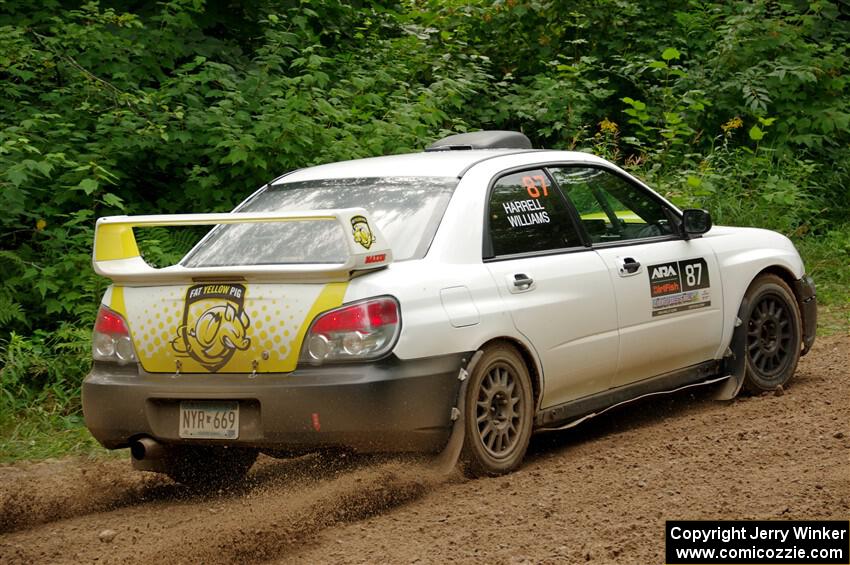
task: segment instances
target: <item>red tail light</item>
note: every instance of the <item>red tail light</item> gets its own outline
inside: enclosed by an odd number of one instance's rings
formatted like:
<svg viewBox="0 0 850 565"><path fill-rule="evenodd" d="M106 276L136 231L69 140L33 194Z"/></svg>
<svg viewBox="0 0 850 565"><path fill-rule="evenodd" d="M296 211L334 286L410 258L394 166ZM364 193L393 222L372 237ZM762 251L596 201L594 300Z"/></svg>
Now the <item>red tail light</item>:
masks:
<svg viewBox="0 0 850 565"><path fill-rule="evenodd" d="M387 298L375 300L341 308L327 313L317 319L312 328L312 332L325 333L343 331L369 331L388 324L396 324L398 320L398 307L395 300Z"/></svg>
<svg viewBox="0 0 850 565"><path fill-rule="evenodd" d="M130 334L123 319L120 315L105 307L101 306L99 310L95 326L95 331L102 333L128 335Z"/></svg>
<svg viewBox="0 0 850 565"><path fill-rule="evenodd" d="M394 346L400 332L400 317L398 301L390 297L382 297L352 304L328 312L315 319L302 345L301 360L315 364L333 361L351 361L375 359L388 353Z"/></svg>
<svg viewBox="0 0 850 565"><path fill-rule="evenodd" d="M136 361L136 356L127 323L121 315L105 306L101 305L97 315L92 340L93 359L100 361L114 362L124 364Z"/></svg>

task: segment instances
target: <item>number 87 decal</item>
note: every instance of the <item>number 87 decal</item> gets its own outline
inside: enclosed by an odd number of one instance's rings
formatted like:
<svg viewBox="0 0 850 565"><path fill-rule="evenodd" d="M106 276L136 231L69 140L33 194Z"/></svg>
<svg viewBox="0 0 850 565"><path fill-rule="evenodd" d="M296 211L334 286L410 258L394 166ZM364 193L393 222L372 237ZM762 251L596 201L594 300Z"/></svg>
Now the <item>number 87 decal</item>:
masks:
<svg viewBox="0 0 850 565"><path fill-rule="evenodd" d="M686 284L690 287L695 287L700 285L702 281L702 264L698 263L685 264Z"/></svg>
<svg viewBox="0 0 850 565"><path fill-rule="evenodd" d="M532 176L526 176L522 177L521 182L526 189L530 197L535 199L539 198L541 194L540 190L542 187L542 193L544 197L548 196L548 185L544 176L542 175L534 175Z"/></svg>

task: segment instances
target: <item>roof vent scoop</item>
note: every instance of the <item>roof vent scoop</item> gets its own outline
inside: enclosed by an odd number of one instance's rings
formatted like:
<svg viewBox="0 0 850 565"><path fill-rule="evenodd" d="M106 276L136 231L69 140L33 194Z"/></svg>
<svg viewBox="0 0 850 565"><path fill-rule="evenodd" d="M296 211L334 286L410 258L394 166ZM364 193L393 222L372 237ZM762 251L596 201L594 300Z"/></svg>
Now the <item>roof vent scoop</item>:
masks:
<svg viewBox="0 0 850 565"><path fill-rule="evenodd" d="M492 130L490 131L481 131L457 134L446 137L435 142L426 148L426 152L457 150L490 149L532 149L531 141L523 133L511 131Z"/></svg>

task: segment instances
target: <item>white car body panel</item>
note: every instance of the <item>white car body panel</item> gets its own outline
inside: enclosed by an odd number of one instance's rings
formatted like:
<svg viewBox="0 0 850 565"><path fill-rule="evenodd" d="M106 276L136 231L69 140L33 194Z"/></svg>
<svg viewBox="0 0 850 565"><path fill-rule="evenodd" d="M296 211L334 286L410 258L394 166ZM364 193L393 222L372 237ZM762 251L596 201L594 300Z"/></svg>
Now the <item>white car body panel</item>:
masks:
<svg viewBox="0 0 850 565"><path fill-rule="evenodd" d="M317 179L392 176L461 177L425 258L392 263L389 255L383 268L351 278L345 289L343 303L384 295L394 296L401 303L402 331L393 353L401 360L475 351L490 340L507 338L522 344L533 359L542 391L538 406L545 408L723 356L732 337L737 310L746 288L758 273L769 267L786 269L795 279L804 275L802 262L790 241L777 233L757 229L716 227L699 239L649 242L493 262L482 262L483 222L490 183L506 171L519 168L569 164L590 164L616 171L648 190L647 186L618 167L592 154L564 151L475 150L410 154L336 163L295 171L273 181L274 185ZM646 294L647 266L672 260L705 258L710 280L711 306L652 318L650 297ZM108 274L129 286L155 283L134 280L143 270L136 259L117 259ZM257 268L256 280L264 283L264 292L274 292L274 278L291 269L294 281L300 268L303 282L313 282L309 266L290 269ZM617 276L620 257L633 254L643 265L639 273L631 277ZM158 271L162 281L189 278L196 270L176 266ZM512 276L522 272L534 279L534 286L524 293L511 290ZM241 272L250 274L251 267L220 268L221 274ZM207 215L196 219L216 223L220 215ZM169 221L167 216L150 219L155 226ZM107 292L103 304L110 305L112 292ZM270 219L281 219L286 215L268 214ZM293 286L280 284L281 293ZM320 273L321 280L333 280Z"/></svg>
<svg viewBox="0 0 850 565"><path fill-rule="evenodd" d="M501 294L505 308L512 314L515 326L533 345L543 367L543 407L570 401L611 387L613 378L617 371L617 355L619 344L616 303L610 299L614 292L606 266L597 253L583 250L571 253L492 262L486 263ZM517 274L526 275L534 281L528 289L517 289L513 283Z"/></svg>
<svg viewBox="0 0 850 565"><path fill-rule="evenodd" d="M701 239L661 241L599 249L597 253L603 258L611 274L617 306L620 340L616 375L611 386L620 386L702 362L714 358L722 334L723 320L723 298L721 277L711 245ZM653 316L652 301L657 300L649 295L653 265L692 259L705 259L708 271L700 274L702 279L710 282L710 287L697 292L708 292L709 306L663 315ZM638 272L624 276L619 271L619 258L633 258L641 263Z"/></svg>
<svg viewBox="0 0 850 565"><path fill-rule="evenodd" d="M716 226L701 238L710 244L715 252L722 275L724 300L724 315L723 336L714 358L722 358L732 338L739 306L749 285L758 274L768 268L776 268L783 269L795 279L799 279L805 275L804 265L796 249L788 238L778 233L763 229Z"/></svg>
<svg viewBox="0 0 850 565"><path fill-rule="evenodd" d="M444 354L474 351L482 344L494 338L508 336L524 341L518 334L489 274L482 264L454 267L450 270L435 268L429 260L397 262L390 268L354 279L350 282L346 295L347 302L391 293L402 305L402 332L394 352L401 360L435 356ZM473 305L478 314L478 323L455 327L440 298L442 290L465 286L473 298Z"/></svg>
<svg viewBox="0 0 850 565"><path fill-rule="evenodd" d="M310 180L348 178L365 178L383 176L412 177L458 177L471 165L483 159L499 157L517 153L517 150L493 149L493 150L447 151L394 155L331 163L294 171L274 181L273 185ZM523 151L528 154L538 152L533 150Z"/></svg>
<svg viewBox="0 0 850 565"><path fill-rule="evenodd" d="M712 359L721 359L730 343L739 304L748 285L760 271L774 265L785 269L797 279L804 275L802 262L790 241L773 231L715 226L706 236L694 239L626 245L546 257L482 263L483 220L488 187L495 177L514 168L560 164L593 164L620 172L641 187L650 188L621 169L596 156L580 152L487 150L414 154L339 163L298 171L279 180L289 182L313 179L389 175L409 176L463 174L425 259L395 263L384 270L350 281L346 302L390 293L402 303L403 329L394 353L403 360L476 350L491 339L508 338L523 344L534 358L543 391L538 407L545 408ZM707 261L711 283L711 307L648 319L650 299L644 290L647 274L644 269L634 278L617 280L616 257L638 252L643 265L700 257ZM570 265L576 286L556 292L543 288L529 305L508 291L506 276L527 270L538 286L550 286L560 261ZM477 321L457 323L445 306L445 290L461 288L472 300L465 313ZM600 259L610 268L608 278L592 274L594 262ZM599 302L607 291L613 293L608 305ZM615 294L612 288L623 281L627 285ZM662 198L674 211L678 208Z"/></svg>

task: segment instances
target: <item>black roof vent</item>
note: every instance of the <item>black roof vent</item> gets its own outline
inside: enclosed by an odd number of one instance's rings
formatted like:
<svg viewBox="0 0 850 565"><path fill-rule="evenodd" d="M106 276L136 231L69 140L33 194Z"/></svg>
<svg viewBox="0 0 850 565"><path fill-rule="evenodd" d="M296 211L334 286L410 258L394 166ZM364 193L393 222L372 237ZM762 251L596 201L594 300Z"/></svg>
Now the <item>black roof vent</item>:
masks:
<svg viewBox="0 0 850 565"><path fill-rule="evenodd" d="M491 131L481 131L451 135L435 142L426 148L426 152L439 151L485 149L532 149L531 141L523 133L511 131L493 130Z"/></svg>

